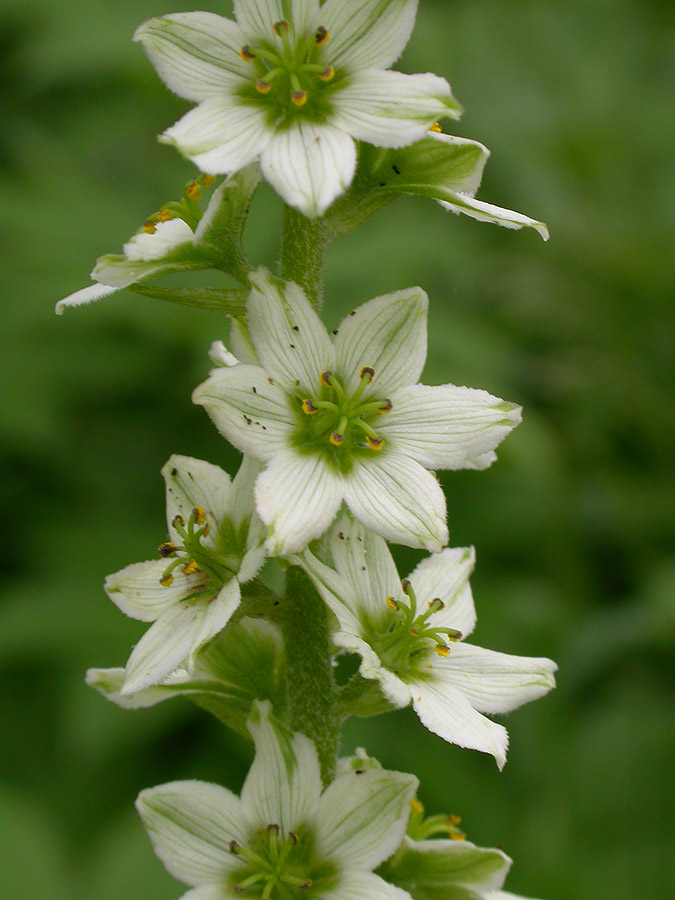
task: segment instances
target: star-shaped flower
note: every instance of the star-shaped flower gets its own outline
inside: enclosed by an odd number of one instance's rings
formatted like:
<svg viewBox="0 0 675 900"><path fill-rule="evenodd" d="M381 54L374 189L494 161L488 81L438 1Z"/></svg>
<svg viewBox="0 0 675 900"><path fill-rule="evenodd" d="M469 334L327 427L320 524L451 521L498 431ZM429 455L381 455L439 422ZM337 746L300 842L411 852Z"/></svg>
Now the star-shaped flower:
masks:
<svg viewBox="0 0 675 900"><path fill-rule="evenodd" d="M169 202L147 219L142 228L123 245L123 254L107 254L99 258L91 274L96 283L64 298L56 304L56 314L62 314L64 309L90 303L149 278L178 271L220 268L236 276L240 275L241 263L240 237L251 196L260 182L259 166L255 164L227 179L217 188L203 214L198 202L204 189L209 188L214 180L212 176L199 176L188 183L180 201Z"/></svg>
<svg viewBox="0 0 675 900"><path fill-rule="evenodd" d="M373 299L347 316L332 339L298 285L276 281L265 269L251 275L253 288L247 302L250 337L259 365L245 363L217 368L193 394L195 402L205 406L220 431L233 445L268 464L255 485L257 510L270 530L270 547L275 556L295 552L326 531L344 500L357 518L389 540L437 551L447 542L446 507L442 489L430 469L483 468L494 459L493 449L520 420L520 408L482 391L452 385L430 386L417 384L426 356L427 295L418 287Z"/></svg>
<svg viewBox="0 0 675 900"><path fill-rule="evenodd" d="M401 147L419 140L437 118L458 116L461 111L445 80L432 74L408 75L388 70L402 52L414 25L418 0L292 0L234 0L235 22L207 12L179 13L147 21L135 32L166 85L180 96L200 104L161 136L163 141L174 145L205 172L233 172L260 157L263 174L287 203L310 217L319 216L352 181L357 155L355 140L385 147Z"/></svg>
<svg viewBox="0 0 675 900"><path fill-rule="evenodd" d="M507 655L458 642L473 631L476 617L468 579L475 561L472 548L448 548L423 560L402 584L385 541L343 514L332 528L329 540L333 569L306 551L299 559L340 624L334 639L337 645L362 656L360 674L367 679L377 679L384 695L396 708L412 704L423 724L446 741L492 754L501 768L505 764L508 739L506 729L481 715L505 713L547 693L555 685L553 674L558 666L549 659Z"/></svg>
<svg viewBox="0 0 675 900"><path fill-rule="evenodd" d="M240 602L240 584L253 578L263 563L265 530L253 508L252 488L260 464L245 457L234 481L217 466L193 458L172 456L162 470L166 485L167 518L171 539L159 546L160 559L130 565L106 579L105 590L119 608L133 618L154 623L137 644L128 661L120 694L126 696L162 682L192 656L208 641L224 628Z"/></svg>
<svg viewBox="0 0 675 900"><path fill-rule="evenodd" d="M198 781L176 782L142 791L136 804L157 853L171 875L193 887L182 900L235 900L243 894L267 900L349 900L411 900L408 894L373 874L373 870L397 848L404 834L417 779L411 775L383 770L375 763L343 768L337 778L322 792L317 754L311 741L302 734L292 734L270 717L268 703L255 703L248 725L257 751L239 797L222 787Z"/></svg>

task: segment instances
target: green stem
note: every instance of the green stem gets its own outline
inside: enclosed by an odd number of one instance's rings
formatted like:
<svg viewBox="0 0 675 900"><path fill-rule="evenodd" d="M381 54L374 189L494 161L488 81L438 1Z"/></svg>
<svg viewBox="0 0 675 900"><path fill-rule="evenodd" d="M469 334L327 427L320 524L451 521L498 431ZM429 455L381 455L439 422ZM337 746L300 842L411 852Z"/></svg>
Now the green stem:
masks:
<svg viewBox="0 0 675 900"><path fill-rule="evenodd" d="M284 639L287 665L287 685L291 728L302 732L312 739L317 749L324 786L334 778L337 756L340 720L336 712L336 690L333 676L332 653L327 609L305 573L298 567L290 567L287 573L285 595L279 619Z"/></svg>
<svg viewBox="0 0 675 900"><path fill-rule="evenodd" d="M322 218L310 219L288 206L284 206L284 211L280 271L281 277L288 281L293 281L302 287L310 301L318 311L322 308L323 293L322 274L324 253L333 236L333 231Z"/></svg>

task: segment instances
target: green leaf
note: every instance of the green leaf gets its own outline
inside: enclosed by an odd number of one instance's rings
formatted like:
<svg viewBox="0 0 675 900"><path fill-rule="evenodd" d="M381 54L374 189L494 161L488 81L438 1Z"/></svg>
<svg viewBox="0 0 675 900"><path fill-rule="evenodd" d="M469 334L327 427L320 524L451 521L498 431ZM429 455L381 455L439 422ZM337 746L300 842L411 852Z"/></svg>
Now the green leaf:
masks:
<svg viewBox="0 0 675 900"><path fill-rule="evenodd" d="M129 285L129 290L144 296L186 306L221 312L231 316L240 316L245 315L247 291L243 289L189 288L182 289L164 288L138 284Z"/></svg>

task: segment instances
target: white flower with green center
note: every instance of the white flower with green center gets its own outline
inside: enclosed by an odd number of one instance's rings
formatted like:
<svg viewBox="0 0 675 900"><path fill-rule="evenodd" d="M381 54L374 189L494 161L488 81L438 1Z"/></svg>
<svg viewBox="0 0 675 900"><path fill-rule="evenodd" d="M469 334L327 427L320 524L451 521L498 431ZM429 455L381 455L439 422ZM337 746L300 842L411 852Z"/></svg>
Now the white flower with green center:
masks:
<svg viewBox="0 0 675 900"><path fill-rule="evenodd" d="M251 275L253 288L247 303L250 337L259 365L245 363L217 368L192 396L205 407L223 435L238 448L268 464L255 485L257 511L270 530L269 545L274 556L298 551L328 528L343 500L359 520L391 541L438 551L448 540L444 492L430 470L485 467L494 459L493 449L520 420L520 408L482 391L452 385L432 386L417 384L426 357L428 296L418 287L372 299L345 318L332 339L298 286L278 281L263 269Z"/></svg>
<svg viewBox="0 0 675 900"><path fill-rule="evenodd" d="M79 306L92 302L147 279L173 272L211 268L222 268L237 276L239 238L250 199L260 181L259 166L253 165L223 182L215 191L203 214L199 204L203 190L209 188L214 180L212 176L199 176L188 183L180 201L168 202L146 220L141 229L124 244L122 254L106 254L98 259L91 276L97 283L74 293L56 303L56 313L61 315L66 308Z"/></svg>
<svg viewBox="0 0 675 900"><path fill-rule="evenodd" d="M179 13L147 21L135 32L166 85L180 96L200 104L162 135L162 140L175 146L205 172L233 172L259 157L263 174L287 203L311 218L320 215L351 182L357 161L356 140L384 147L401 147L421 139L436 119L449 116L456 119L461 111L445 80L432 74L409 75L388 70L402 52L414 25L417 0L284 0L234 0L235 22L207 12Z"/></svg>
<svg viewBox="0 0 675 900"><path fill-rule="evenodd" d="M162 682L185 662L190 669L191 659L203 645L224 628L240 602L240 584L253 578L263 563L265 530L253 507L252 487L260 467L256 461L244 457L234 482L217 466L193 458L172 456L162 470L166 485L167 520L171 539L159 546L159 559L130 565L107 578L104 587L109 596L122 611L133 618L154 623L137 644L128 661L120 694L126 696Z"/></svg>
<svg viewBox="0 0 675 900"><path fill-rule="evenodd" d="M506 729L482 715L505 713L547 693L554 685L555 663L548 659L513 656L458 642L471 633L477 620L468 579L475 563L472 548L448 548L422 561L405 581L401 582L385 540L361 527L347 515L342 515L331 531L329 539L333 568L326 565L308 551L298 558L340 624L334 639L337 645L362 657L360 673L365 679L376 679L386 699L398 708L411 703L423 724L448 742L493 754L500 768L505 764L508 739Z"/></svg>
<svg viewBox="0 0 675 900"><path fill-rule="evenodd" d="M192 887L182 900L235 900L243 895L266 900L409 900L408 893L387 883L371 871L396 850L403 836L417 782L416 777L367 765L346 769L322 792L317 754L311 741L302 734L292 734L270 717L268 703L255 703L248 725L256 747L256 755L239 797L222 787L198 781L176 782L142 791L136 804L157 853L171 875Z"/></svg>

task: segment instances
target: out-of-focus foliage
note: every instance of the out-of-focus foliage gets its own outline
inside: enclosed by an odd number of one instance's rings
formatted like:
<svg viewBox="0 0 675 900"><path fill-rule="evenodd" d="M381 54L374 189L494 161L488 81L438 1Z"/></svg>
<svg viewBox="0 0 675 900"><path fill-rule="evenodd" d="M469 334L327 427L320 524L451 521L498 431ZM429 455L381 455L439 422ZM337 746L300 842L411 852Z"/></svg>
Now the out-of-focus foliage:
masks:
<svg viewBox="0 0 675 900"><path fill-rule="evenodd" d="M671 720L675 568L672 552L673 477L672 252L674 198L672 108L674 15L672 5L658 0L454 0L422 0L417 27L401 66L445 75L468 111L455 132L484 141L493 152L479 197L547 220L552 242L450 216L433 203L403 199L333 247L327 263L327 297L331 320L371 296L420 282L432 299L428 381L470 384L523 403L526 417L488 472L446 476L453 543L477 545L478 567L473 582L479 617L477 643L510 653L553 656L562 666L557 693L509 717L512 749L503 775L486 757L453 748L423 731L409 714L349 724L344 749L362 743L386 765L425 774L421 796L430 812L459 812L473 841L499 845L517 860L508 888L552 900L650 900L669 892L673 741ZM140 788L174 778L197 777L239 787L251 749L201 711L180 700L136 713L119 710L83 685L85 667L121 665L144 627L121 616L100 589L104 576L144 554L150 559L165 530L160 467L172 452L201 456L233 470L237 462L189 395L207 371L206 349L227 327L213 315L174 308L126 293L56 320L53 302L83 285L97 255L117 251L148 213L178 192L193 170L154 137L188 107L168 94L130 35L143 17L193 8L192 2L88 0L1 0L0 5L0 203L2 224L1 487L3 534L0 646L0 867L2 900L79 898L164 900L181 892L155 859L131 804ZM274 264L280 203L263 189L253 211L248 240L252 261ZM200 7L229 14L228 5L209 0Z"/></svg>

